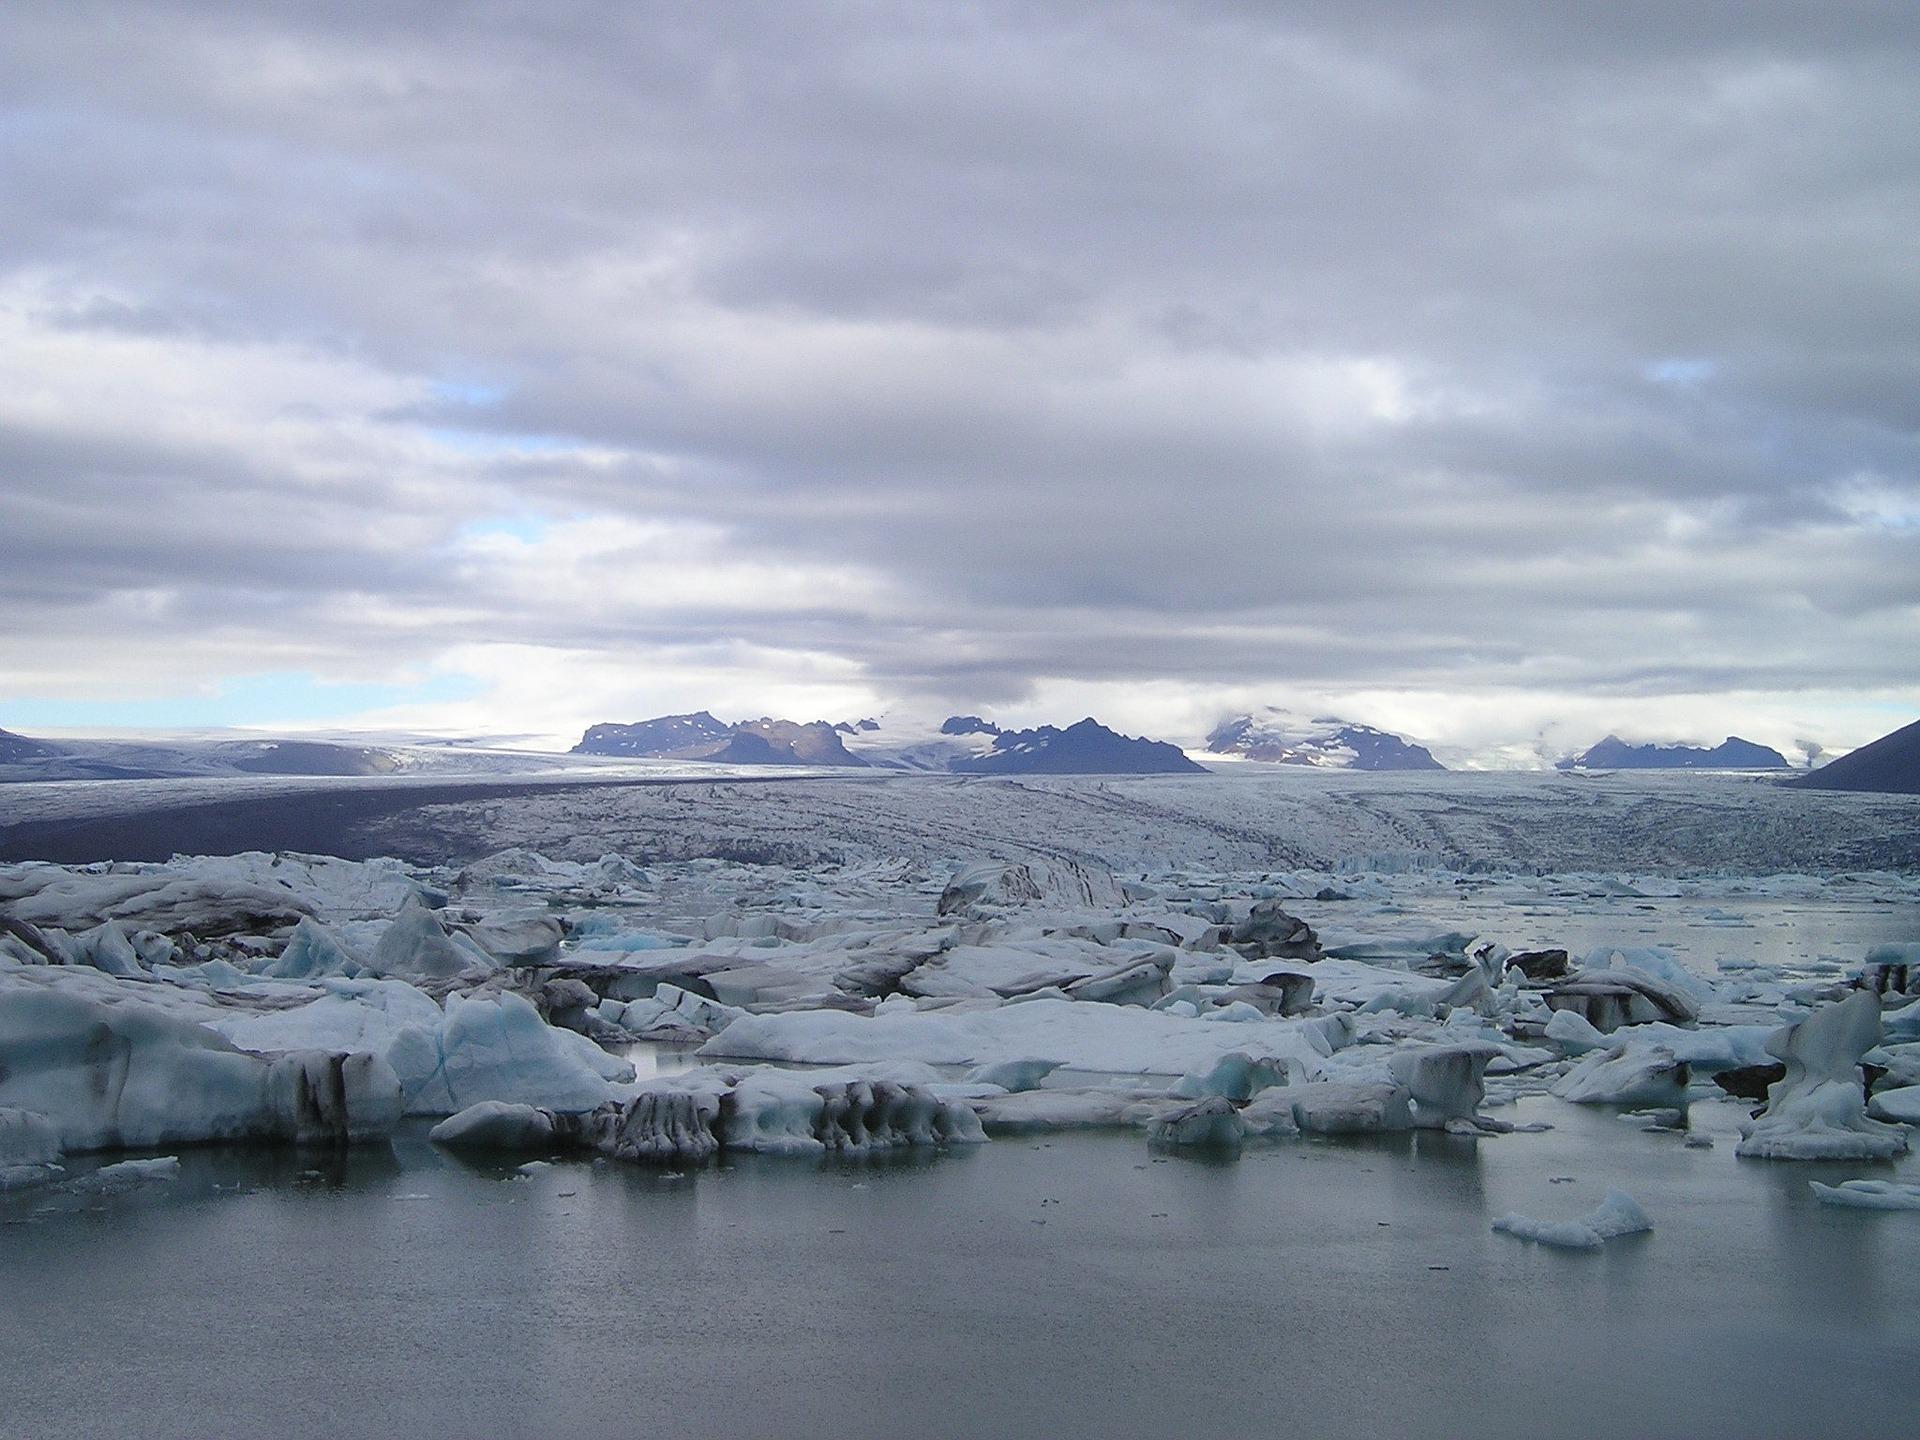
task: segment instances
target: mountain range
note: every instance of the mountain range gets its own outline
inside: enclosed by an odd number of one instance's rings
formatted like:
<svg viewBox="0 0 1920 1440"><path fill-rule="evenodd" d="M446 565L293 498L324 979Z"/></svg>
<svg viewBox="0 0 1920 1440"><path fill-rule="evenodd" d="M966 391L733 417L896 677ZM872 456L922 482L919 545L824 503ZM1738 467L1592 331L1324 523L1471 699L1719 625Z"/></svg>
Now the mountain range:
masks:
<svg viewBox="0 0 1920 1440"><path fill-rule="evenodd" d="M730 725L703 711L662 717L628 724L607 723L591 726L570 753L587 755L696 760L717 763L865 768L871 762L847 750L842 734L859 730L855 724L843 728L821 721L803 723L765 717Z"/></svg>
<svg viewBox="0 0 1920 1440"><path fill-rule="evenodd" d="M1189 759L1179 747L1166 742L1123 736L1089 717L1063 729L1047 726L1018 731L992 730L992 744L980 755L952 763L949 768L956 773L999 775L1030 774L1207 773L1204 767Z"/></svg>
<svg viewBox="0 0 1920 1440"><path fill-rule="evenodd" d="M891 728L872 718L836 724L763 719L730 725L703 711L625 724L601 724L591 727L572 751L578 754L736 763L903 769L991 775L1046 774L1206 773L1175 745L1121 735L1089 717L1064 729L1046 726L1024 731L1005 731L977 716L951 716L930 734L911 726Z"/></svg>
<svg viewBox="0 0 1920 1440"><path fill-rule="evenodd" d="M1611 734L1582 753L1554 762L1558 770L1621 769L1700 769L1745 770L1790 768L1787 759L1777 750L1736 737L1728 737L1720 745L1708 748L1679 744L1630 744Z"/></svg>

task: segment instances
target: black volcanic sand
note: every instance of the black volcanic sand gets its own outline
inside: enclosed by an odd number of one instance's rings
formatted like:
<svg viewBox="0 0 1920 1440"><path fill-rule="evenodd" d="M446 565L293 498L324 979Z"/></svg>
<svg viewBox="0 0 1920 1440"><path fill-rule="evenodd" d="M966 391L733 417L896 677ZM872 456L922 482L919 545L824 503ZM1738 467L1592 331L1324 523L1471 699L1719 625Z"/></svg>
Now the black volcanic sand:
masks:
<svg viewBox="0 0 1920 1440"><path fill-rule="evenodd" d="M291 851L359 860L388 856L419 864L442 863L451 857L422 839L411 842L369 830L370 824L434 805L598 789L717 783L720 777L677 777L557 782L347 786L178 804L114 815L28 821L0 827L0 862L39 860L68 865L108 861L165 861L175 854L227 855L251 851ZM727 785L772 784L819 777L812 772L790 776L725 777Z"/></svg>

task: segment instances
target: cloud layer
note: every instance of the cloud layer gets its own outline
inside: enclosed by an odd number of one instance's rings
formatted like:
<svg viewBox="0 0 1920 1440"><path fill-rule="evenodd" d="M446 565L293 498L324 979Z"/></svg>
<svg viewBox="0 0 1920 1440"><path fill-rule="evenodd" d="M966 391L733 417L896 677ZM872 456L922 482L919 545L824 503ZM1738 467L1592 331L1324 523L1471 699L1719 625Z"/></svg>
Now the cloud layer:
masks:
<svg viewBox="0 0 1920 1440"><path fill-rule="evenodd" d="M345 685L480 681L472 697L393 712L411 723L555 731L687 705L827 714L951 704L1060 720L1065 705L1189 737L1235 703L1337 707L1484 755L1623 732L1857 744L1920 704L1920 13L1906 4L1615 6L852 5L89 6L9 6L0 34L0 604L0 698L114 704L290 671Z"/></svg>

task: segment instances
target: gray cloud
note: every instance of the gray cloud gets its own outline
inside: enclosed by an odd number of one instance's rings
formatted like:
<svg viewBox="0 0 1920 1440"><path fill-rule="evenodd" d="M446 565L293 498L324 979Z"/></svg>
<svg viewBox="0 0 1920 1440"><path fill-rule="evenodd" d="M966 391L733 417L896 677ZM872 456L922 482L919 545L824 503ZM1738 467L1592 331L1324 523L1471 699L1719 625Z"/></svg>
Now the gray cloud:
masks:
<svg viewBox="0 0 1920 1440"><path fill-rule="evenodd" d="M1115 6L272 6L24 4L0 17L0 378L0 590L20 617L0 649L7 690L102 689L134 645L210 675L262 657L377 673L480 641L543 647L612 669L659 647L736 642L847 661L874 697L1013 703L1047 685L1175 681L1196 691L1531 688L1586 695L1910 694L1920 578L1920 16L1907 4ZM476 547L469 522L510 515L668 529L623 559ZM575 573L566 595L515 579L517 563ZM626 587L645 565L691 600ZM691 556L738 581L706 599Z"/></svg>

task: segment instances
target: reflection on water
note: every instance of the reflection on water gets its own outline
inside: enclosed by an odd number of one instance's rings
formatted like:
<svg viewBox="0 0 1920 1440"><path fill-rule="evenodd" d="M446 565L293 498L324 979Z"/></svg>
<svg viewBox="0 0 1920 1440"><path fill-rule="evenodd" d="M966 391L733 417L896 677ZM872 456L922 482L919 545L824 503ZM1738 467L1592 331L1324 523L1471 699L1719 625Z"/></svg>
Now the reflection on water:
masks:
<svg viewBox="0 0 1920 1440"><path fill-rule="evenodd" d="M12 1195L0 1201L0 1434L897 1436L1303 1434L1713 1435L1903 1433L1920 1302L1919 1217L1823 1209L1810 1199L1807 1167L1739 1161L1730 1152L1737 1105L1695 1107L1716 1148L1696 1151L1599 1114L1536 1099L1517 1118L1550 1118L1554 1131L1481 1140L1434 1134L1250 1149L1237 1161L1156 1154L1133 1135L1014 1137L950 1155L808 1162L744 1156L675 1172L574 1160L523 1176L510 1160L461 1161L425 1143L420 1125L391 1145L337 1154L219 1149L184 1153L180 1180L122 1196ZM1490 1219L1510 1209L1554 1219L1589 1210L1609 1184L1636 1195L1658 1227L1589 1255L1549 1251L1491 1233ZM1914 1175L1909 1162L1844 1174Z"/></svg>

